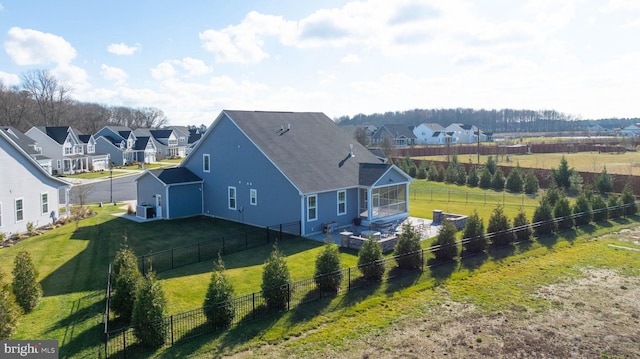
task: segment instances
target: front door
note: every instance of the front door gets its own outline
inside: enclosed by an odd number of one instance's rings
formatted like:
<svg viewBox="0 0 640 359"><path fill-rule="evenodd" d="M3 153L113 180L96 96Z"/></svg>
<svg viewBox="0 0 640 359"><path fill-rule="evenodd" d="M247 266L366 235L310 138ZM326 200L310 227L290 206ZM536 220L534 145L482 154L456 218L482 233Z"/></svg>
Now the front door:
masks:
<svg viewBox="0 0 640 359"><path fill-rule="evenodd" d="M156 194L156 217L158 218L162 218L162 197L160 194Z"/></svg>

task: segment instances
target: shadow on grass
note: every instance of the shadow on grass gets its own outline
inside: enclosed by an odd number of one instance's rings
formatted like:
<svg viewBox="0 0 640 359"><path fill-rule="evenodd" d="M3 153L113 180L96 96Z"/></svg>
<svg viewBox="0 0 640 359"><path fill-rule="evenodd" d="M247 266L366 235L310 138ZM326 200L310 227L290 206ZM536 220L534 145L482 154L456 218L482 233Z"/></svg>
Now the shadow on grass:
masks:
<svg viewBox="0 0 640 359"><path fill-rule="evenodd" d="M548 249L552 249L557 243L558 239L558 236L554 233L550 233L552 234L543 235L535 238L537 242L544 246Z"/></svg>
<svg viewBox="0 0 640 359"><path fill-rule="evenodd" d="M383 283L382 281L367 281L360 277L353 281L351 290L339 297L339 300L335 301L335 304L331 310L338 310L342 308L347 308L360 302L364 300L372 295L377 292Z"/></svg>
<svg viewBox="0 0 640 359"><path fill-rule="evenodd" d="M479 252L471 252L464 250L461 252L460 267L470 271L474 271L478 269L486 262L489 257L485 251Z"/></svg>
<svg viewBox="0 0 640 359"><path fill-rule="evenodd" d="M416 284L421 278L424 272L420 269L409 270L405 269L400 271L400 267L395 267L389 271L387 280L386 281L385 294L389 296L398 291L404 288L410 287Z"/></svg>
<svg viewBox="0 0 640 359"><path fill-rule="evenodd" d="M504 246L496 246L490 245L487 251L490 258L494 261L501 261L511 256L515 253L515 246L512 244Z"/></svg>
<svg viewBox="0 0 640 359"><path fill-rule="evenodd" d="M530 238L528 239L521 240L515 243L515 245L520 253L522 253L527 251L530 249L534 242Z"/></svg>
<svg viewBox="0 0 640 359"><path fill-rule="evenodd" d="M458 262L455 260L443 261L432 258L427 261L427 264L431 272L431 276L434 278L436 287L443 284L446 280L450 278L453 273L458 266Z"/></svg>

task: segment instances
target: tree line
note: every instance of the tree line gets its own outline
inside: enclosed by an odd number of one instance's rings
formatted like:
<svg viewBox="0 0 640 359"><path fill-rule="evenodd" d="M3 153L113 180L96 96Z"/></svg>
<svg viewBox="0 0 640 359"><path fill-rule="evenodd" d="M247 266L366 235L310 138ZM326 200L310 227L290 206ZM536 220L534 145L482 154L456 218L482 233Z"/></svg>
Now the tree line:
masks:
<svg viewBox="0 0 640 359"><path fill-rule="evenodd" d="M124 106L114 106L96 103L81 102L73 99L71 95L73 88L59 81L48 70L34 70L21 74L21 84L13 86L7 86L0 80L0 126L12 126L23 132L35 126L70 126L85 134L94 134L106 125L126 126L133 129L140 128L157 128L168 125L169 121L162 110L154 107L133 108Z"/></svg>
<svg viewBox="0 0 640 359"><path fill-rule="evenodd" d="M494 109L490 110L463 108L455 108L451 109L420 109L370 114L358 114L352 117L348 116L342 116L334 119L339 125L369 125L380 126L384 124L402 124L411 128L424 123L437 123L445 127L453 123L461 123L478 126L482 131L499 133L512 132L542 132L583 131L594 125L600 125L606 128L612 128L624 126L640 122L640 118L617 119L619 118L595 119L585 120L574 115L562 113L554 110L538 110Z"/></svg>

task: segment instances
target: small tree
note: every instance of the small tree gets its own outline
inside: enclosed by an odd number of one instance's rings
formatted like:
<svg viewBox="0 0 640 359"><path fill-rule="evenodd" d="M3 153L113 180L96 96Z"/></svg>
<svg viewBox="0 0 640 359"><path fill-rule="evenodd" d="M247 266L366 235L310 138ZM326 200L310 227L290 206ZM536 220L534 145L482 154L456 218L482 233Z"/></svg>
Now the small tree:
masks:
<svg viewBox="0 0 640 359"><path fill-rule="evenodd" d="M532 231L531 229L529 220L527 218L526 214L522 208L514 218L513 223L514 230L517 241L525 241L530 239Z"/></svg>
<svg viewBox="0 0 640 359"><path fill-rule="evenodd" d="M558 187L555 183L556 182L551 182L551 183L544 195L544 198L549 204L552 208L555 207L556 202L558 201L562 194L562 193Z"/></svg>
<svg viewBox="0 0 640 359"><path fill-rule="evenodd" d="M132 320L135 335L144 345L155 348L162 346L165 342L165 335L166 329L163 320L164 313L167 305L167 301L159 281L157 280L153 271L150 271L142 280L137 292L136 299L133 309Z"/></svg>
<svg viewBox="0 0 640 359"><path fill-rule="evenodd" d="M371 237L365 240L358 253L358 267L361 272L364 279L368 281L379 281L381 280L385 270L384 266L381 246L375 239Z"/></svg>
<svg viewBox="0 0 640 359"><path fill-rule="evenodd" d="M486 189L491 188L492 182L492 175L489 169L485 166L482 171L479 179L479 183L478 184L480 188Z"/></svg>
<svg viewBox="0 0 640 359"><path fill-rule="evenodd" d="M614 194L610 194L608 198L607 205L607 206L609 210L609 218L612 219L620 217L624 214L624 208L622 208L623 203L619 195Z"/></svg>
<svg viewBox="0 0 640 359"><path fill-rule="evenodd" d="M426 179L427 177L427 169L423 161L418 168L417 174L417 178L420 179Z"/></svg>
<svg viewBox="0 0 640 359"><path fill-rule="evenodd" d="M522 192L524 183L521 170L518 164L516 167L512 169L507 178L505 186L506 189L511 192L518 193Z"/></svg>
<svg viewBox="0 0 640 359"><path fill-rule="evenodd" d="M595 222L608 221L608 213L607 204L601 195L594 195L591 200L591 205L593 212L593 221Z"/></svg>
<svg viewBox="0 0 640 359"><path fill-rule="evenodd" d="M621 197L621 200L625 207L624 211L627 216L636 214L637 212L636 198L631 187L628 183L623 189Z"/></svg>
<svg viewBox="0 0 640 359"><path fill-rule="evenodd" d="M569 189L571 185L570 179L572 174L574 173L574 169L569 167L568 162L564 156L562 156L558 169L552 169L552 176L557 186L565 189Z"/></svg>
<svg viewBox="0 0 640 359"><path fill-rule="evenodd" d="M452 183L456 182L457 176L457 163L452 162L448 162L446 170L445 173L445 177L444 181L447 183Z"/></svg>
<svg viewBox="0 0 640 359"><path fill-rule="evenodd" d="M592 206L585 193L581 193L577 198L573 207L573 212L576 216L575 220L575 224L578 226L585 225L589 224L593 219Z"/></svg>
<svg viewBox="0 0 640 359"><path fill-rule="evenodd" d="M490 217L488 225L487 232L491 234L490 239L493 245L498 246L505 246L511 244L514 240L514 236L513 232L509 230L510 228L509 218L504 214L503 206L499 205L494 209Z"/></svg>
<svg viewBox="0 0 640 359"><path fill-rule="evenodd" d="M403 269L416 269L422 267L422 259L420 251L421 250L420 243L420 234L414 230L414 229L407 221L402 227L402 232L399 237L393 252L398 266Z"/></svg>
<svg viewBox="0 0 640 359"><path fill-rule="evenodd" d="M489 171L492 176L495 172L497 168L497 165L495 159L492 157L494 156L488 156L485 166Z"/></svg>
<svg viewBox="0 0 640 359"><path fill-rule="evenodd" d="M436 259L444 261L452 260L454 258L458 255L458 248L456 244L456 234L457 230L455 225L451 220L445 219L442 223L437 239L434 245L439 247L432 249Z"/></svg>
<svg viewBox="0 0 640 359"><path fill-rule="evenodd" d="M594 182L595 189L602 195L613 191L613 182L610 175L607 173L606 166L604 166L602 171L596 178Z"/></svg>
<svg viewBox="0 0 640 359"><path fill-rule="evenodd" d="M476 166L472 166L469 171L467 178L467 185L470 187L477 187L478 185L479 180Z"/></svg>
<svg viewBox="0 0 640 359"><path fill-rule="evenodd" d="M342 279L342 266L340 256L337 245L333 243L327 238L322 250L316 259L315 266L315 272L314 277L316 284L321 291L332 292L337 292L340 286Z"/></svg>
<svg viewBox="0 0 640 359"><path fill-rule="evenodd" d="M492 177L491 184L492 188L499 191L503 190L505 185L505 178L503 172L499 167L494 173Z"/></svg>
<svg viewBox="0 0 640 359"><path fill-rule="evenodd" d="M126 235L125 240L118 251L115 255L112 267L112 273L114 280L114 291L111 297L110 305L112 310L121 318L127 321L132 319L132 313L139 287L141 282L142 276L138 268L138 262L134 252L126 245Z"/></svg>
<svg viewBox="0 0 640 359"><path fill-rule="evenodd" d="M473 214L467 218L467 222L464 228L463 233L463 248L467 251L474 253L478 253L484 251L487 245L487 241L484 232L484 225L482 220L479 216L476 209Z"/></svg>
<svg viewBox="0 0 640 359"><path fill-rule="evenodd" d="M289 270L284 257L282 253L278 249L276 244L274 248L264 265L262 276L262 285L261 283L262 294L268 308L273 309L286 309L288 302L288 295L289 295L287 286L291 279Z"/></svg>
<svg viewBox="0 0 640 359"><path fill-rule="evenodd" d="M5 273L0 269L0 340L7 340L11 338L14 333L21 314L20 308L17 304L14 296L10 289L9 283L5 283Z"/></svg>
<svg viewBox="0 0 640 359"><path fill-rule="evenodd" d="M456 184L461 185L465 185L467 180L467 174L463 165L459 164L457 168L457 171Z"/></svg>
<svg viewBox="0 0 640 359"><path fill-rule="evenodd" d="M557 221L557 226L558 230L564 230L571 229L574 225L574 219L570 216L572 216L572 210L570 204L568 200L565 196L561 196L556 203L553 210L553 214Z"/></svg>
<svg viewBox="0 0 640 359"><path fill-rule="evenodd" d="M538 192L539 188L539 182L536 176L535 175L532 171L527 171L525 176L524 183L524 190L526 194L535 194Z"/></svg>
<svg viewBox="0 0 640 359"><path fill-rule="evenodd" d="M539 206L535 209L532 221L534 225L534 232L537 237L550 234L554 232L556 227L555 223L553 221L553 208L545 197L541 201Z"/></svg>
<svg viewBox="0 0 640 359"><path fill-rule="evenodd" d="M41 286L37 280L38 273L32 261L30 254L25 251L20 251L15 258L14 263L12 287L16 301L20 306L24 312L28 312L35 308L39 303L43 293Z"/></svg>
<svg viewBox="0 0 640 359"><path fill-rule="evenodd" d="M235 307L232 301L234 290L233 286L225 274L224 263L219 253L218 260L214 264L210 281L203 305L204 309L204 313L208 321L216 329L229 327L235 317Z"/></svg>

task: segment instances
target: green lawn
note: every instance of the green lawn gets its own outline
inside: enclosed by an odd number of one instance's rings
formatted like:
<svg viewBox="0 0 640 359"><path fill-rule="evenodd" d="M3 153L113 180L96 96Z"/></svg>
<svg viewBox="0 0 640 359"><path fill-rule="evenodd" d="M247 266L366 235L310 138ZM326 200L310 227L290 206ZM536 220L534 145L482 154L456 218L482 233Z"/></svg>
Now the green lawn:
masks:
<svg viewBox="0 0 640 359"><path fill-rule="evenodd" d="M98 215L75 224L71 223L23 241L10 248L0 249L0 268L10 276L16 251L28 249L34 260L44 292L43 301L34 311L22 317L14 339L58 339L61 346L61 357L96 357L102 346L102 318L108 265L126 234L130 247L139 255L216 238L225 233L235 233L247 227L240 224L205 218L153 222L140 224L112 216L114 212L123 210L113 205L96 209ZM496 255L490 258L502 258L497 261L484 260L472 266L443 267L437 271L449 271L448 275L433 273L407 279L416 286L404 287L405 279L341 296L330 302L314 303L279 317L256 322L243 323L226 333L205 337L159 352L165 357L182 357L186 354L205 352L212 349L232 352L269 342L277 343L315 328L323 328L308 337L338 344L340 336L355 337L361 331L383 327L410 308L411 296L420 293L428 298L438 298L431 290L434 284L444 282L454 287L480 269L504 279L503 264L534 259L543 261L545 256L579 248L591 252L591 246L575 237L579 235L592 236L602 232L618 230L624 226L636 226L637 217L599 226L589 226L574 233L567 240L554 237L543 243L533 242L528 251L518 247L513 258ZM411 215L429 217L431 207L445 204L442 199L431 199L430 187L438 188L438 192L456 191L457 202L449 200L446 211L468 214L475 207L485 209L481 214L486 220L493 205L469 205L466 196L503 195L507 209L516 207L520 197L494 192L415 180L411 187ZM158 274L170 302L169 311L175 313L201 306L213 261L208 261ZM247 294L259 290L263 262L271 250L269 245L223 257L237 295ZM312 277L321 243L308 240L289 240L278 245L287 256L287 262L295 280ZM344 250L341 254L344 267L354 266L357 260L355 252ZM603 242L598 243L589 255L598 256ZM557 265L559 274L563 266L561 260ZM389 309L379 313L381 304ZM618 259L611 260L606 262L615 265ZM482 296L471 291L467 295ZM502 290L508 292L508 282ZM464 189L468 194L457 193ZM629 266L637 266L631 260Z"/></svg>

